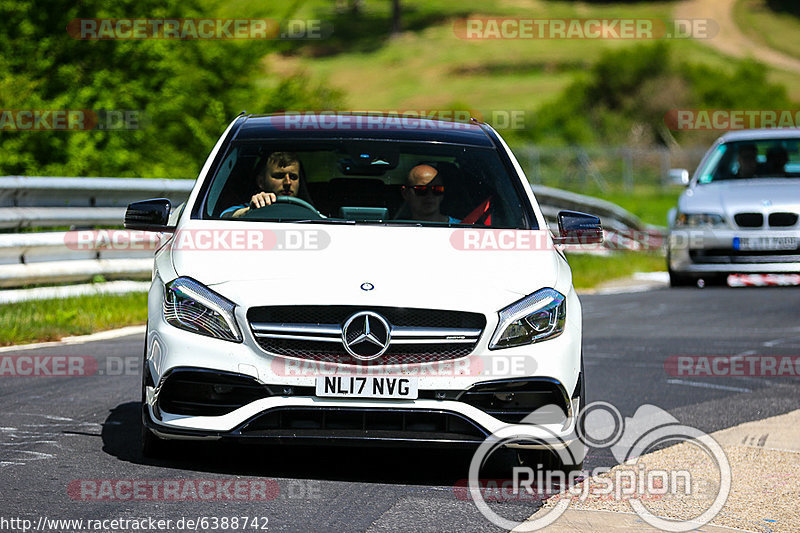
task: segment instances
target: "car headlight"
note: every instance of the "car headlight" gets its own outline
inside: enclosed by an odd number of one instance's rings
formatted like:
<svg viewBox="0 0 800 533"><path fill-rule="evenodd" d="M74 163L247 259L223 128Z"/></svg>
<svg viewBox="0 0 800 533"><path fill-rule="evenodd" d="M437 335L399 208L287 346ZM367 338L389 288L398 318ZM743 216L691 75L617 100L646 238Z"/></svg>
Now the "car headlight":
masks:
<svg viewBox="0 0 800 533"><path fill-rule="evenodd" d="M675 227L712 227L725 225L725 220L722 215L709 213L698 213L692 214L682 213L678 213L675 222Z"/></svg>
<svg viewBox="0 0 800 533"><path fill-rule="evenodd" d="M165 285L165 297L163 307L165 320L170 324L178 328L200 334L228 341L241 342L242 337L234 317L235 304L217 294L201 284L189 278L181 277Z"/></svg>
<svg viewBox="0 0 800 533"><path fill-rule="evenodd" d="M498 349L529 344L556 337L562 333L565 327L566 311L566 298L556 290L549 288L544 288L524 298L500 311L499 324L489 344L489 349Z"/></svg>

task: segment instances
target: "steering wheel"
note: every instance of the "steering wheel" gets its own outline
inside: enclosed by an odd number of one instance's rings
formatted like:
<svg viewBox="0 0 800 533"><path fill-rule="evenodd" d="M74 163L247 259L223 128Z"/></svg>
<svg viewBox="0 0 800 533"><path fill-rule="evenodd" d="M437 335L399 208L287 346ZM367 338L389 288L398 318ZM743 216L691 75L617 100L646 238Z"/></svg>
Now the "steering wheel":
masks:
<svg viewBox="0 0 800 533"><path fill-rule="evenodd" d="M277 196L276 201L269 205L259 208L251 209L240 218L247 219L308 219L310 218L319 219L325 218L311 204L302 199L289 196Z"/></svg>

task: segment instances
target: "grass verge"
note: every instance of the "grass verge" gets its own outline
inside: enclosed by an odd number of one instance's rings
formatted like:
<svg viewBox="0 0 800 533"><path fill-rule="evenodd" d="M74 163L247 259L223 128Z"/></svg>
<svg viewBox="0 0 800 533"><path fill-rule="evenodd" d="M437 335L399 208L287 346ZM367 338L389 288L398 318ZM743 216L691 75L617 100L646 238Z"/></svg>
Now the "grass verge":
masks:
<svg viewBox="0 0 800 533"><path fill-rule="evenodd" d="M642 187L636 193L618 192L610 192L594 195L604 200L609 201L629 211L645 223L660 226L667 226L667 213L672 207L676 207L679 196L683 192L683 188L663 189L650 189Z"/></svg>
<svg viewBox="0 0 800 533"><path fill-rule="evenodd" d="M604 51L632 46L642 41L633 39L462 39L456 33L454 23L468 17L517 17L525 19L671 19L676 4L672 1L648 2L579 2L559 0L493 1L479 0L402 0L402 34L391 36L391 2L364 2L358 15L335 9L340 3L324 0L283 3L238 0L234 2L207 2L218 5L216 13L220 18L263 17L322 20L332 28L332 34L323 39L282 42L266 51L261 85L268 87L275 83L275 73L286 75L303 72L314 82L322 81L344 93L342 108L368 110L431 110L468 109L479 113L491 123L494 111L538 110L549 104L573 81L583 76ZM700 40L676 39L670 43L693 62L723 69L734 69L737 63ZM770 68L770 77L785 83L792 97L798 98L800 75ZM783 41L789 33L776 31L764 34Z"/></svg>
<svg viewBox="0 0 800 533"><path fill-rule="evenodd" d="M766 0L738 0L735 5L733 11L734 20L742 32L755 41L795 58L800 58L800 18L790 12L778 12L770 8Z"/></svg>
<svg viewBox="0 0 800 533"><path fill-rule="evenodd" d="M666 264L664 255L657 252L640 252L620 251L607 256L603 256L588 254L566 254L573 274L573 284L576 289L586 289L593 288L604 282L620 278L628 277L637 272L653 272L666 270Z"/></svg>
<svg viewBox="0 0 800 533"><path fill-rule="evenodd" d="M60 299L40 300L0 305L0 345L7 345L57 340L66 336L82 335L104 330L145 323L147 319L147 294L143 292L118 295L93 295Z"/></svg>

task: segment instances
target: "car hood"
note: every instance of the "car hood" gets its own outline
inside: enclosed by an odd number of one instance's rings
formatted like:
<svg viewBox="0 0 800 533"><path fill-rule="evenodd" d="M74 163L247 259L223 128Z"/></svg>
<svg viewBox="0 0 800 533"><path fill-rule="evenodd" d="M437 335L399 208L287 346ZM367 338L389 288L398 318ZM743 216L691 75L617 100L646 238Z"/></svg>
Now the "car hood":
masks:
<svg viewBox="0 0 800 533"><path fill-rule="evenodd" d="M758 178L749 180L731 180L715 182L696 186L684 192L679 201L679 208L680 212L697 213L720 213L731 215L741 212L770 212L787 210L796 212L800 204L800 179L779 178L775 179Z"/></svg>
<svg viewBox="0 0 800 533"><path fill-rule="evenodd" d="M541 287L556 287L559 269L558 258L551 246L538 246L539 250L462 250L456 229L382 226L351 226L192 220L183 225L171 242L173 265L177 274L193 278L240 305L303 304L382 305L473 310L487 308L500 309ZM203 249L186 245L185 236L195 237L204 231L225 232L264 233L266 247L246 246L235 249ZM513 230L481 230L477 231L520 233ZM365 283L374 287L369 290L361 289ZM542 232L527 232L541 237Z"/></svg>

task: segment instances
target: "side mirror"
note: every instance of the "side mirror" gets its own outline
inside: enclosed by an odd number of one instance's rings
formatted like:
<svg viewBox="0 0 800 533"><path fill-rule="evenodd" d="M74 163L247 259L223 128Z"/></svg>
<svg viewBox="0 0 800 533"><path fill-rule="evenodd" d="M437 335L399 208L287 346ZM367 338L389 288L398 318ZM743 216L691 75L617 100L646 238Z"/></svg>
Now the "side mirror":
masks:
<svg viewBox="0 0 800 533"><path fill-rule="evenodd" d="M591 244L603 242L603 232L601 222L599 218L595 216L578 212L570 211L560 211L557 216L560 236L553 240L558 244Z"/></svg>
<svg viewBox="0 0 800 533"><path fill-rule="evenodd" d="M690 179L688 170L684 169L670 169L668 174L669 182L670 184L678 186L685 186L689 184Z"/></svg>
<svg viewBox="0 0 800 533"><path fill-rule="evenodd" d="M175 227L169 225L169 217L171 209L171 204L168 199L160 198L134 202L128 205L125 215L124 226L127 229L149 231L173 231Z"/></svg>

